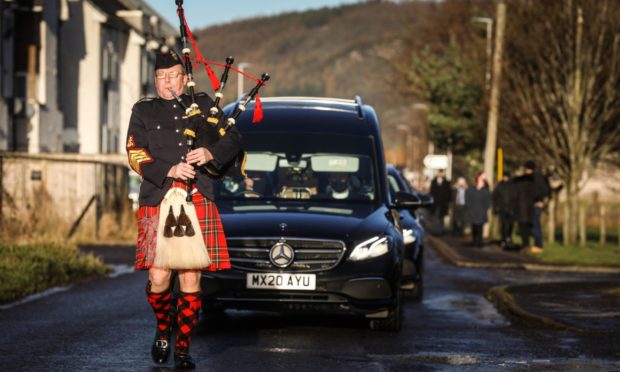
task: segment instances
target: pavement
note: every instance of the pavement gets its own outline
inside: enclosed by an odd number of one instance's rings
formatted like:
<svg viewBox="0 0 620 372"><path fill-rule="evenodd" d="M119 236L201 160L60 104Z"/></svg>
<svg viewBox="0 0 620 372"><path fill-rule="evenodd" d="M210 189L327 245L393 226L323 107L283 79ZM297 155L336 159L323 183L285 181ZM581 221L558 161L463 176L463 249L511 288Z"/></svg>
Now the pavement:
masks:
<svg viewBox="0 0 620 372"><path fill-rule="evenodd" d="M620 332L620 267L606 266L586 266L541 263L535 256L526 253L503 250L498 244L488 243L480 248L473 247L461 238L449 236L434 236L427 234L428 242L442 257L455 266L470 268L476 268L587 273L592 275L601 274L600 280L509 285L502 285L491 288L487 293L487 297L499 311L514 321L537 327L552 327L571 331L603 334Z"/></svg>

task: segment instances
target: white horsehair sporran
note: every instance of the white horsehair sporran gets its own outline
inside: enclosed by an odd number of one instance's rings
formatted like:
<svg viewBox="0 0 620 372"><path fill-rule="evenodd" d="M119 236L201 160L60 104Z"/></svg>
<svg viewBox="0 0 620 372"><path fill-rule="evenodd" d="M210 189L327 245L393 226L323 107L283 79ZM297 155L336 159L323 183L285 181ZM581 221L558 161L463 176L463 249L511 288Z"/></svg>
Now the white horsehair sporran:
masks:
<svg viewBox="0 0 620 372"><path fill-rule="evenodd" d="M163 269L199 269L207 267L212 263L205 245L203 236L194 205L186 200L187 193L183 188L173 187L165 195L160 205L159 220L157 233L156 250L154 266Z"/></svg>

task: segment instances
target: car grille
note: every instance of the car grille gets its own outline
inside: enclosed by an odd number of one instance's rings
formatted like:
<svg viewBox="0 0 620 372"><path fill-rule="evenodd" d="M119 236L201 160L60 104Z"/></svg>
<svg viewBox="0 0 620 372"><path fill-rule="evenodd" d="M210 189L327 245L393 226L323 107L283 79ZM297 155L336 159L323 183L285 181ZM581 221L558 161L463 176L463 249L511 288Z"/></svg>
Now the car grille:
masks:
<svg viewBox="0 0 620 372"><path fill-rule="evenodd" d="M342 241L289 238L283 240L280 238L246 238L242 239L228 239L227 242L232 266L237 269L251 271L274 271L297 272L312 272L329 270L335 267L343 258L345 251L345 245ZM269 258L269 253L272 246L279 242L284 241L294 249L294 260L291 265L283 269L272 264Z"/></svg>

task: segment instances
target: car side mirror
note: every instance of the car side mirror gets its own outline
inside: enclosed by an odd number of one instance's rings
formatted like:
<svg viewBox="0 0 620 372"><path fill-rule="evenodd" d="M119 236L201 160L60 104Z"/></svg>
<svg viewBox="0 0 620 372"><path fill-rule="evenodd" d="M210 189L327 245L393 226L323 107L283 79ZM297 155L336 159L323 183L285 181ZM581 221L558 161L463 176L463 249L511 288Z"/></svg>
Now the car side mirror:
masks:
<svg viewBox="0 0 620 372"><path fill-rule="evenodd" d="M401 209L405 209L414 210L422 206L423 206L421 198L416 195L406 192L398 191L395 196L395 202L396 208Z"/></svg>
<svg viewBox="0 0 620 372"><path fill-rule="evenodd" d="M426 194L420 193L422 194L418 194L419 199L420 198L422 207L430 207L434 204L434 200L432 196L430 194Z"/></svg>

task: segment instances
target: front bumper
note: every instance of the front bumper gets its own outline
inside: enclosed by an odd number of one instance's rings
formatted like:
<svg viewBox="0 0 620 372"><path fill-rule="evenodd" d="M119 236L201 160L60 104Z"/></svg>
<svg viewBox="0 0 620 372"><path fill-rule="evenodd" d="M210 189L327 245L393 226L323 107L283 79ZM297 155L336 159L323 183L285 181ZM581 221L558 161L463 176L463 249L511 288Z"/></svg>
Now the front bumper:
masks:
<svg viewBox="0 0 620 372"><path fill-rule="evenodd" d="M368 314L391 309L395 306L395 278L389 278L379 275L338 275L334 272L316 272L316 289L311 291L301 290L251 289L246 288L246 271L233 269L219 272L203 272L201 282L206 309L217 308L255 310L291 311L313 311L344 312L360 314Z"/></svg>

